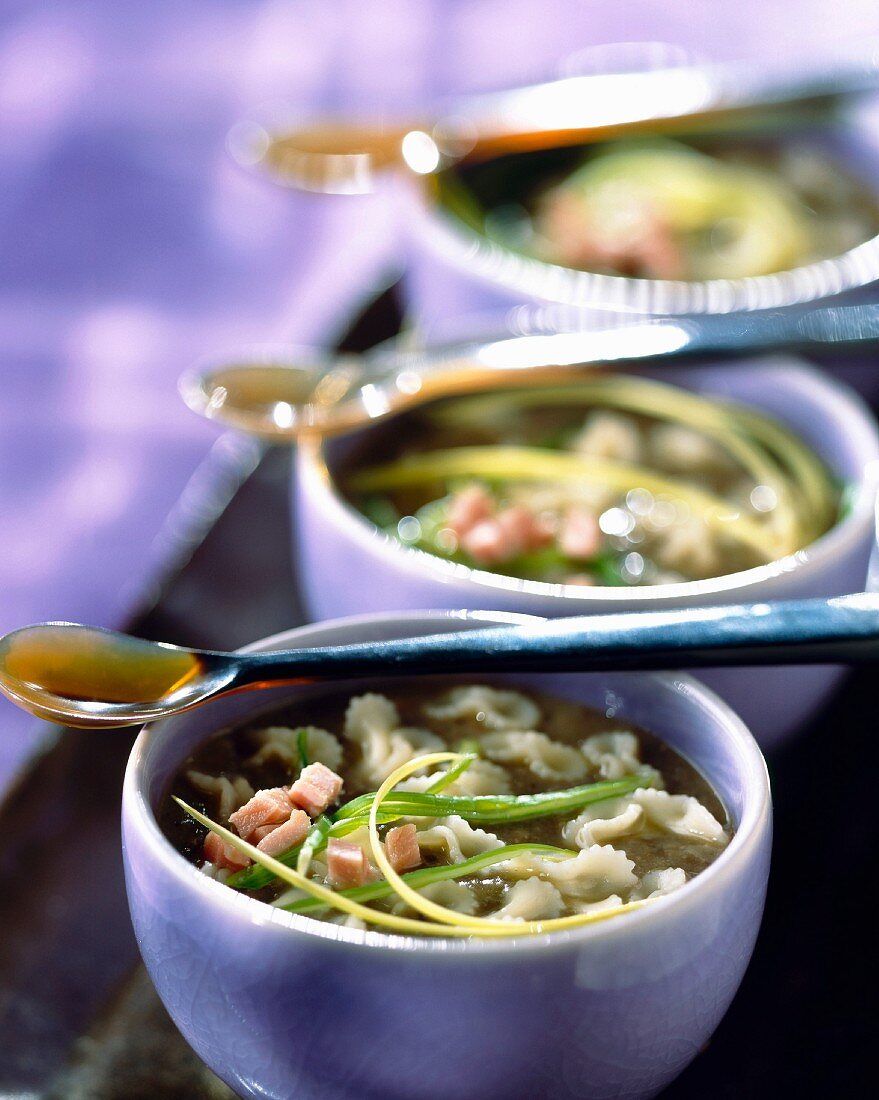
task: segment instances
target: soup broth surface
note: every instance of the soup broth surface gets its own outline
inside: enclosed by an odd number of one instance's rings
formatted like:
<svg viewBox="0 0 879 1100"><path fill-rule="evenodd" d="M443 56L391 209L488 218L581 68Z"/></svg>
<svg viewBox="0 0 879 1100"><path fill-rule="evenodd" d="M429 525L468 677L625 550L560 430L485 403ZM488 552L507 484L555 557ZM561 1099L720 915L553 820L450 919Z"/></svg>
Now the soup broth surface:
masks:
<svg viewBox="0 0 879 1100"><path fill-rule="evenodd" d="M732 831L725 810L703 777L680 755L648 732L565 699L471 683L396 686L391 694L330 695L290 706L219 734L185 762L161 808L160 826L176 849L207 873L235 885L254 868L222 867L206 858L206 831L170 798L173 793L223 826L263 791L291 790L303 768L303 747L311 765L320 762L340 776L345 786L327 812L374 790L404 761L449 748L474 754L473 762L441 795L459 800L498 794L512 803L514 797L591 788L595 784L623 784L627 789L610 797L588 798L572 808L526 820L468 820L468 809L436 816L407 816L379 827L388 852L390 830L414 826L417 861L405 870L421 873L433 868L452 868L454 874L423 886L424 896L467 916L529 921L587 913L669 893L706 868L726 846ZM307 896L270 877L248 891L267 903L297 909ZM344 835L344 843L363 852L364 886L380 881L364 826ZM485 867L466 870L466 861L509 845L545 845L554 851L516 852ZM337 889L329 847L313 855L306 873L314 881ZM451 765L445 764L415 774L397 787L397 791L426 791ZM420 916L391 890L367 903L376 911ZM325 908L310 911L315 917L360 925L360 920Z"/></svg>
<svg viewBox="0 0 879 1100"><path fill-rule="evenodd" d="M829 152L820 137L782 142L738 135L733 139L720 137L679 140L656 137L512 154L465 163L440 173L434 184L440 205L498 244L554 264L604 274L668 280L736 279L770 274L842 254L879 232L879 211L872 191Z"/></svg>
<svg viewBox="0 0 879 1100"><path fill-rule="evenodd" d="M753 568L800 550L825 533L839 516L839 490L821 459L780 422L753 409L639 376L598 372L564 386L492 393L439 401L369 430L335 475L349 501L386 534L406 545L459 564L521 579L582 586L638 586L702 580Z"/></svg>

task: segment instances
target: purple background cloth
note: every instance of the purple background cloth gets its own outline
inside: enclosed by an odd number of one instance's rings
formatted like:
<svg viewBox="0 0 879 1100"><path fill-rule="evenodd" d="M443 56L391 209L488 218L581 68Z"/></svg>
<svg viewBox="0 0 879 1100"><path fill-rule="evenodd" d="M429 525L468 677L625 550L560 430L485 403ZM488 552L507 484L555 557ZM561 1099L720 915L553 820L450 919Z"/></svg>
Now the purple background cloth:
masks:
<svg viewBox="0 0 879 1100"><path fill-rule="evenodd" d="M663 39L709 57L818 55L830 40L879 33L876 0L692 2L585 0L467 0L246 2L242 0L153 0L145 4L4 1L0 11L0 633L31 621L58 618L117 625L160 564L164 521L217 434L184 408L175 393L178 373L199 356L255 341L327 342L358 303L392 275L400 255L391 204L383 195L338 201L289 193L236 167L225 149L227 132L249 110L284 101L304 112L408 113L444 94L550 76L567 54L604 42ZM41 728L2 701L0 705L0 789L37 741Z"/></svg>

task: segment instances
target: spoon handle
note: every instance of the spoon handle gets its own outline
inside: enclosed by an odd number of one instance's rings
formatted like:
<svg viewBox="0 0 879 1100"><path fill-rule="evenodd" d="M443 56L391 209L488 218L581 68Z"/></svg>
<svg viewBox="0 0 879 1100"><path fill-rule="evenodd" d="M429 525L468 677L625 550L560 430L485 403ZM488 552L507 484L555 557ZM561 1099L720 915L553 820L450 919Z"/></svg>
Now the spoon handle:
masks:
<svg viewBox="0 0 879 1100"><path fill-rule="evenodd" d="M818 351L851 352L879 339L879 304L812 309L756 311L749 314L657 319L601 329L526 335L479 343L443 346L420 352L383 354L365 358L362 385L352 388L342 401L323 409L320 421L309 418L326 434L344 430L430 400L499 387L570 381L572 371L645 360L656 363L694 358L709 362L718 357L733 358L773 351Z"/></svg>
<svg viewBox="0 0 879 1100"><path fill-rule="evenodd" d="M739 355L762 351L785 350L808 352L824 349L847 352L856 350L865 343L879 339L879 305L868 304L836 307L759 311L749 314L706 315L687 319L680 323L687 339L678 354L720 354Z"/></svg>
<svg viewBox="0 0 879 1100"><path fill-rule="evenodd" d="M822 663L864 664L879 660L879 594L860 594L834 598L668 611L612 614L545 620L513 626L412 638L250 655L241 668L239 685L270 679L330 679L354 676L533 671L586 671Z"/></svg>
<svg viewBox="0 0 879 1100"><path fill-rule="evenodd" d="M675 318L660 318L634 323L628 321L600 329L529 334L486 342L439 346L420 352L386 353L365 358L372 390L400 379L400 384L420 395L422 388L413 386L413 374L423 380L446 379L445 385L456 386L455 374L460 372L471 386L478 368L484 375L505 374L507 382L514 373L543 368L563 368L645 360L674 360L689 356L741 356L763 351L797 350L809 353L817 350L852 351L879 339L879 303L836 307L771 310Z"/></svg>
<svg viewBox="0 0 879 1100"><path fill-rule="evenodd" d="M802 58L687 65L619 72L596 71L534 85L464 97L450 108L448 121L441 120L435 130L456 134L465 120L483 155L494 147L533 148L612 137L631 128L649 132L652 126L677 119L681 123L709 118L716 127L747 113L836 101L875 90L879 81L876 38L841 44L820 63L805 63Z"/></svg>
<svg viewBox="0 0 879 1100"><path fill-rule="evenodd" d="M879 339L879 304L812 309L761 311L746 314L680 318L659 318L634 324L624 323L598 330L563 331L438 346L421 351L385 351L334 360L313 349L271 346L246 349L237 361L195 368L181 376L180 391L187 404L198 414L278 442L314 433L328 435L349 431L431 400L498 388L569 382L573 372L644 360L654 363L697 357L707 360L782 350L854 350Z"/></svg>

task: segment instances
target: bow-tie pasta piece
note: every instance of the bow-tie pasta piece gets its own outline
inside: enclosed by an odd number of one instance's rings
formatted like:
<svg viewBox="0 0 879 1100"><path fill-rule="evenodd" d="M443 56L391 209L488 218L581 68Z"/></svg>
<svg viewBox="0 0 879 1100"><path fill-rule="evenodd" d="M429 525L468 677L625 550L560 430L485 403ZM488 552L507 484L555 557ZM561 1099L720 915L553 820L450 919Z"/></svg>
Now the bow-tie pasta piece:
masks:
<svg viewBox="0 0 879 1100"><path fill-rule="evenodd" d="M420 829L417 834L419 846L422 850L443 852L451 863L459 863L467 858L502 846L502 841L493 833L474 827L461 817L453 815L439 820L428 829Z"/></svg>
<svg viewBox="0 0 879 1100"><path fill-rule="evenodd" d="M557 888L549 882L535 877L516 882L506 894L505 903L494 915L495 919L527 921L551 919L559 916L565 910L565 903Z"/></svg>
<svg viewBox="0 0 879 1100"><path fill-rule="evenodd" d="M607 733L592 735L583 741L580 746L582 754L600 778L611 780L618 779L628 775L642 776L656 786L662 786L661 777L655 768L641 761L638 738L629 731L614 731Z"/></svg>
<svg viewBox="0 0 879 1100"><path fill-rule="evenodd" d="M516 732L511 731L488 734L482 738L481 748L491 760L502 763L523 765L543 781L560 786L574 785L584 779L588 770L588 765L582 754L573 747L551 739L545 734L535 731Z"/></svg>
<svg viewBox="0 0 879 1100"><path fill-rule="evenodd" d="M439 750L446 747L442 739L426 729L401 727L398 709L391 700L381 694L369 693L350 700L345 716L344 734L347 739L359 746L361 757L353 770L355 781L366 788L376 788L397 768L419 754Z"/></svg>
<svg viewBox="0 0 879 1100"><path fill-rule="evenodd" d="M540 719L540 710L534 702L520 693L508 690L498 690L486 685L474 685L453 688L439 699L424 706L423 713L431 719L443 721L465 719L475 720L486 731L519 730L535 729Z"/></svg>
<svg viewBox="0 0 879 1100"><path fill-rule="evenodd" d="M255 732L255 739L260 746L258 750L247 762L252 765L259 765L274 758L294 770L301 765L300 745L303 740L308 763L318 762L337 772L343 761L343 749L338 739L327 730L312 726L294 728L282 726L272 726Z"/></svg>
<svg viewBox="0 0 879 1100"><path fill-rule="evenodd" d="M443 793L447 795L467 795L471 796L501 794L510 794L512 790L509 775L503 767L484 759L477 759L455 780L443 788ZM427 775L415 776L398 784L396 790L400 791L425 792L439 778L442 772Z"/></svg>

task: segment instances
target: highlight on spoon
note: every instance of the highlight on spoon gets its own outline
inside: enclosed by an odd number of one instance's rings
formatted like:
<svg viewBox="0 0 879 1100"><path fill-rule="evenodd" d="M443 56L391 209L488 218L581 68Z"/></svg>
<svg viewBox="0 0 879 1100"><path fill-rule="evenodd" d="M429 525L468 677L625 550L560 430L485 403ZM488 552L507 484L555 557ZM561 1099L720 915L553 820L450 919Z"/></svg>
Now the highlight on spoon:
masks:
<svg viewBox="0 0 879 1100"><path fill-rule="evenodd" d="M375 190L380 176L386 171L405 163L404 146L406 135L417 127L398 122L383 124L374 120L365 122L329 118L305 123L279 119L242 122L233 127L227 138L227 147L235 160L245 168L260 167L285 186L325 194L367 194Z"/></svg>
<svg viewBox="0 0 879 1100"><path fill-rule="evenodd" d="M560 359L555 337L518 337L482 344L455 345L424 352L398 352L372 357L335 356L310 348L280 345L258 345L234 352L219 360L204 361L180 376L179 391L188 407L202 416L275 442L293 441L304 435L331 435L346 432L409 407L442 397L500 387L531 387L538 375L545 384L568 377L572 365L585 366L569 349ZM589 358L597 347L593 337L564 337ZM654 338L652 346L661 353L665 348ZM600 369L590 362L589 369Z"/></svg>
<svg viewBox="0 0 879 1100"><path fill-rule="evenodd" d="M314 350L280 345L259 345L236 352L221 361L204 362L184 373L179 382L179 390L187 406L200 415L271 440L290 439L302 434L335 430L345 419L340 406L357 388L362 378L362 370L356 357L325 358Z"/></svg>
<svg viewBox="0 0 879 1100"><path fill-rule="evenodd" d="M41 716L75 725L119 724L119 719L129 714L131 722L147 720L152 708L164 709L166 703L206 694L198 686L205 668L199 655L187 649L146 641L108 630L65 623L47 623L23 628L0 638L0 690L18 704Z"/></svg>

